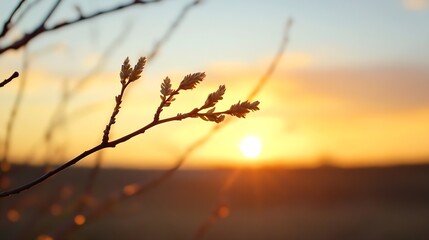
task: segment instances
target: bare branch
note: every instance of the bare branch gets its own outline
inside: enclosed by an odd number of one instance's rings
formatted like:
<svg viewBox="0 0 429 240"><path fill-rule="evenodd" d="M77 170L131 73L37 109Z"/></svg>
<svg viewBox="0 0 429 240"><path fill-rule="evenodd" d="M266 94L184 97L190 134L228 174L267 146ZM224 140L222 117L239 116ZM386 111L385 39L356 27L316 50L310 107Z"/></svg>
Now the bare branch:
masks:
<svg viewBox="0 0 429 240"><path fill-rule="evenodd" d="M0 54L12 49L18 49L26 45L30 41L40 35L40 34L52 31L71 25L89 20L103 15L111 13L137 5L142 5L152 3L160 2L162 0L153 0L149 1L139 0L135 0L128 3L120 5L116 7L110 9L104 10L88 15L81 15L73 20L67 21L60 23L48 28L45 26L46 21L44 21L32 31L26 34L18 40L0 49ZM54 6L45 18L45 20L48 20L52 13L56 8L61 0L58 0Z"/></svg>
<svg viewBox="0 0 429 240"><path fill-rule="evenodd" d="M220 130L230 122L231 118L227 118L223 123L214 125L209 132L189 145L183 153L177 159L174 165L155 178L145 183L137 183L130 185L124 187L122 191L111 194L111 197L105 200L97 207L85 215L87 222L97 219L108 213L115 205L127 199L144 194L165 182L180 168L191 154L202 146L216 134ZM223 186L217 203L211 215L201 225L195 235L195 239L199 239L203 238L210 227L219 217L219 208L223 206L222 202L233 183L240 173L242 169L237 169L228 177ZM279 63L286 48L289 36L289 32L292 21L290 18L287 23L286 31L284 33L283 40L273 61L270 65L267 71L260 79L256 86L248 96L250 99L260 92L262 88L268 81L271 75ZM83 226L81 225L77 225L72 221L65 227L51 236L55 239L58 237L62 237ZM132 188L132 191L127 191L127 187ZM172 91L168 91L164 91L172 94Z"/></svg>
<svg viewBox="0 0 429 240"><path fill-rule="evenodd" d="M108 137L110 126L114 123L114 119L119 111L120 103L122 100L121 96L124 92L128 84L138 79L140 70L144 67L143 59L137 63L133 69L127 66L128 62L124 62L121 73L121 82L122 86L120 95L116 96L116 105L114 109L108 125L107 125L103 135L103 141L98 145L88 150L83 152L74 158L34 180L28 183L14 189L0 193L0 197L5 197L10 195L19 193L41 183L47 179L60 172L75 164L86 157L105 148L114 148L118 145L127 141L139 135L144 134L149 129L155 126L169 122L176 121L180 121L184 119L204 116L209 118L209 115L214 115L218 116L226 114L232 115L235 113L231 110L218 112L202 113L198 112L202 109L195 108L184 114L177 114L176 116L162 119L155 119L145 126L139 129L113 141L109 141ZM189 83L193 85L198 81L193 78L197 78L200 81L201 74L196 74L192 75L187 75L185 83ZM161 110L163 106L161 103ZM107 141L106 139L107 134Z"/></svg>
<svg viewBox="0 0 429 240"><path fill-rule="evenodd" d="M46 24L46 23L52 15L55 12L62 0L57 0L50 10L45 17L41 23L40 26L45 26Z"/></svg>

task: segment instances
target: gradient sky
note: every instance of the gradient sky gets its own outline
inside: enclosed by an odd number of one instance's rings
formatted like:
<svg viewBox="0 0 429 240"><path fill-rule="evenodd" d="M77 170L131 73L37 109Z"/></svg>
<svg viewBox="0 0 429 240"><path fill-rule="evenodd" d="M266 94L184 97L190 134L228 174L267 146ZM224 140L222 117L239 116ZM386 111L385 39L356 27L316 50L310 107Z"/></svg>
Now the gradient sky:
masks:
<svg viewBox="0 0 429 240"><path fill-rule="evenodd" d="M254 135L261 138L264 146L259 163L311 166L326 161L345 166L411 163L429 156L429 27L429 2L424 0L299 1L277 0L262 1L246 0L206 0L190 11L183 22L155 59L149 63L140 82L130 90L112 134L121 136L149 122L159 102L159 86L164 76L170 76L174 84L178 84L183 76L191 72L206 71L207 79L195 90L182 95L172 107L163 113L165 117L185 111L205 101L206 96L221 84L227 84L227 91L222 106L226 107L247 96L268 66L280 43L287 17L293 17L294 22L287 51L271 80L257 97L261 102L261 111L232 123L212 138L207 145L197 150L187 162L187 166L220 166L246 162L239 150L239 143L245 136ZM98 143L114 102L113 97L119 90L118 73L122 62L127 55L134 63L139 56L147 54L188 1L175 0L131 9L44 35L34 40L29 47L31 59L27 88L13 137L11 154L18 162L29 153L40 161L45 151L42 141L43 132L59 99L65 81L70 87L92 68L110 42L122 33L124 38L117 46L100 74L75 97L66 111L71 114L89 105L98 105L88 114L69 119L67 126L57 133L55 138L58 146L67 146L66 156L54 160L60 162L74 156ZM212 123L191 119L154 128L144 135L106 152L106 166L164 167L172 165L188 145L210 130ZM76 17L74 6L78 5L86 13L127 1L70 1L61 5L51 23ZM0 126L5 126L19 82L13 82L0 91ZM22 67L22 50L8 52L0 57L0 69L4 76ZM40 8L34 10L10 36L17 37L39 19L44 6L49 6L53 1L42 1ZM0 12L1 22L14 5L14 1L3 2ZM5 135L2 129L0 136L2 143ZM91 165L91 159L81 163Z"/></svg>

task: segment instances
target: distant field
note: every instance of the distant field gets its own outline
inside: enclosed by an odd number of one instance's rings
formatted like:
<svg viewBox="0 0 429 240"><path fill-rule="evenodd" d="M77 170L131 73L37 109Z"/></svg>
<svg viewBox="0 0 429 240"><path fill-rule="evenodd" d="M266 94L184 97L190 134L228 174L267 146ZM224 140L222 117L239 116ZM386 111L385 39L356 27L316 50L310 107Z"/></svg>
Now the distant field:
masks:
<svg viewBox="0 0 429 240"><path fill-rule="evenodd" d="M225 204L229 207L230 215L218 221L209 229L206 239L235 239L239 240L266 239L295 239L429 239L429 165L395 167L347 169L331 168L303 169L251 169L243 170L225 198ZM180 171L168 181L144 195L125 201L118 205L108 214L96 221L90 222L72 235L71 239L191 239L201 222L209 216L217 201L222 184L233 170L222 170ZM74 168L25 193L5 199L0 199L0 239L13 239L22 232L28 221L34 221L33 217L43 203L53 196L58 187L66 183L73 186L73 194L71 198L61 201L62 207L76 200L72 197L80 192L88 174L88 169ZM160 173L160 171L103 169L97 181L96 188L96 198L100 199L130 183L146 181ZM64 221L64 217L43 216L29 229L25 230L28 234L46 232L58 226ZM17 167L13 182L18 183L37 175L41 170L37 168L27 168ZM21 215L18 222L12 224L5 219L6 211L12 206L19 206Z"/></svg>

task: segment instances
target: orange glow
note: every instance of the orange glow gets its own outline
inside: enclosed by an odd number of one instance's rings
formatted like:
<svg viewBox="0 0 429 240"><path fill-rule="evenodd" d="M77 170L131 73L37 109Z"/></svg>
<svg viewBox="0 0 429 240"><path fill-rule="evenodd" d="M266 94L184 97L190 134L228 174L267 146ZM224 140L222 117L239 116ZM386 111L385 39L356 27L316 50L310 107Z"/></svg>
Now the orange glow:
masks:
<svg viewBox="0 0 429 240"><path fill-rule="evenodd" d="M41 234L43 235L39 235L37 238L37 240L53 240L55 239L50 236L45 234Z"/></svg>
<svg viewBox="0 0 429 240"><path fill-rule="evenodd" d="M86 217L84 215L80 214L75 216L74 221L76 225L83 225L86 221Z"/></svg>
<svg viewBox="0 0 429 240"><path fill-rule="evenodd" d="M7 219L11 222L18 222L20 218L20 214L17 210L13 209L9 209L11 210L8 210L7 215Z"/></svg>
<svg viewBox="0 0 429 240"><path fill-rule="evenodd" d="M221 206L223 207L219 207L217 213L217 214L220 218L224 218L228 217L230 213L230 209L226 206Z"/></svg>
<svg viewBox="0 0 429 240"><path fill-rule="evenodd" d="M62 212L62 207L58 204L55 204L51 205L50 209L50 213L55 216L57 216L61 214Z"/></svg>
<svg viewBox="0 0 429 240"><path fill-rule="evenodd" d="M123 192L124 194L128 196L134 195L138 190L139 189L137 184L130 184L125 186L124 185Z"/></svg>

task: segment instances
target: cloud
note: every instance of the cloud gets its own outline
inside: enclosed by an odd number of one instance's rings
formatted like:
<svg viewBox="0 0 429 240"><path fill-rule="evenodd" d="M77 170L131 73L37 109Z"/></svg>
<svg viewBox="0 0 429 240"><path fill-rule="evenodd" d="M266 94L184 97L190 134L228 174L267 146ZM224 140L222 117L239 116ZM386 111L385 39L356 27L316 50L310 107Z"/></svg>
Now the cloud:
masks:
<svg viewBox="0 0 429 240"><path fill-rule="evenodd" d="M300 99L308 103L309 99L314 99L318 102L323 101L327 103L332 102L339 102L354 108L356 110L361 109L370 112L398 112L424 108L429 108L429 96L426 89L429 89L429 71L416 67L393 67L387 67L352 69L315 70L297 71L289 74L285 72L281 81L277 81L275 90L277 94L295 102Z"/></svg>
<svg viewBox="0 0 429 240"><path fill-rule="evenodd" d="M427 8L429 4L429 1L427 0L403 0L403 3L406 9L410 10L415 11L423 10Z"/></svg>

